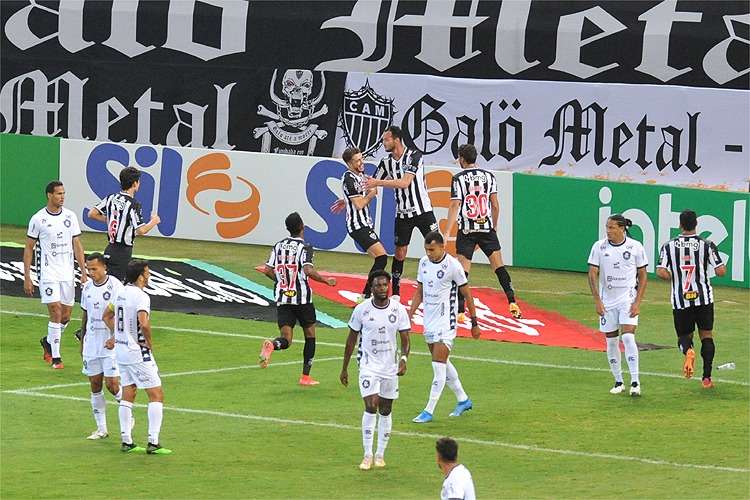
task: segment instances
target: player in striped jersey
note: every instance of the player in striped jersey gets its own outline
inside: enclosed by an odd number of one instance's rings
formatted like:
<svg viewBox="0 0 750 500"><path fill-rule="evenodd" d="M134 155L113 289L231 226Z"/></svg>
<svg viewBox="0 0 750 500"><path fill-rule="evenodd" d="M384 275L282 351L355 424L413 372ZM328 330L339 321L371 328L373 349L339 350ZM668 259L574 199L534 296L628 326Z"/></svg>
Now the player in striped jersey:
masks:
<svg viewBox="0 0 750 500"><path fill-rule="evenodd" d="M629 236L628 229L633 223L620 214L614 214L607 219L606 231L607 237L593 244L588 260L589 267L588 278L597 313L600 317L600 330L606 337L608 363L615 379L615 384L609 392L613 394L621 394L624 389L620 362L619 333L622 330L622 340L631 377L630 396L641 396L641 386L639 376L639 353L635 338L641 302L647 286L647 258L642 244Z"/></svg>
<svg viewBox="0 0 750 500"><path fill-rule="evenodd" d="M281 335L273 340L268 339L263 342L259 358L260 368L267 368L273 351L287 349L292 343L294 325L299 322L305 337L305 343L303 351L303 371L299 381L300 385L311 386L319 383L310 376L316 345L315 332L316 314L312 299L312 291L307 278L332 286L336 284L336 278L323 278L315 269L313 263L313 248L304 242L304 224L300 215L296 211L286 217L285 224L290 236L275 244L263 269L264 274L275 282L275 297L277 305L277 322Z"/></svg>
<svg viewBox="0 0 750 500"><path fill-rule="evenodd" d="M437 230L426 234L424 247L427 254L420 259L417 277L418 285L410 306L409 317L413 317L420 305L424 302L423 332L425 340L432 356L433 379L428 402L424 410L411 421L418 423L432 422L434 411L445 385L453 391L457 399L457 405L449 416L456 417L473 408L472 401L463 389L456 369L449 359L450 354L456 334L457 304L458 293L464 295L471 317L471 332L474 339L480 336L474 303L467 280L459 262L445 251L443 237Z"/></svg>
<svg viewBox="0 0 750 500"><path fill-rule="evenodd" d="M369 273L386 268L387 258L385 249L374 229L368 206L371 200L377 196L377 188L366 191L363 187L365 181L364 174L364 162L361 151L355 147L345 149L342 158L348 167L342 178L344 199L346 204L346 225L349 236L375 260ZM368 279L362 293L364 300L370 297L371 279Z"/></svg>
<svg viewBox="0 0 750 500"><path fill-rule="evenodd" d="M105 312L123 286L117 278L107 275L105 258L101 253L95 252L86 256L87 271L91 279L83 287L80 301L82 316L81 320L82 324L81 354L83 363L83 374L88 376L90 384L92 409L97 428L87 439L94 440L106 438L108 434L106 415L106 402L103 391L103 384L119 403L122 395L119 372L114 351L105 348L106 341L111 337L111 333L102 319Z"/></svg>
<svg viewBox="0 0 750 500"><path fill-rule="evenodd" d="M60 352L62 335L69 322L75 298L75 269L74 260L78 262L81 273L81 285L85 284L87 280L84 257L84 251L80 239L81 230L75 213L64 207L65 189L61 181L51 181L46 187L47 205L34 214L29 223L23 256L24 272L24 292L31 297L34 292L34 284L31 277L32 258L36 252L38 282L42 303L47 306L49 319L46 337L41 337L40 342L44 351L44 358L54 370L64 368Z"/></svg>
<svg viewBox="0 0 750 500"><path fill-rule="evenodd" d="M141 173L136 167L126 167L119 172L121 191L110 195L95 205L89 212L90 218L107 224L108 245L103 253L108 262L108 274L121 280L124 279L127 266L132 256L134 240L136 235L145 235L161 222L159 216L154 213L148 223L144 222L141 212L141 205L135 198L135 194L139 190Z"/></svg>
<svg viewBox="0 0 750 500"><path fill-rule="evenodd" d="M665 243L661 248L659 263L656 270L657 275L664 280L671 280L671 301L673 309L673 318L679 347L684 356L683 373L686 378L691 378L694 372L695 354L693 347L693 333L697 324L701 343L701 356L703 360L703 372L702 383L704 388L712 388L712 365L715 352L715 346L712 334L714 319L714 297L710 279L711 275L725 276L726 267L714 243L700 237L696 232L697 216L693 210L686 210L680 213L680 226L681 234Z"/></svg>
<svg viewBox="0 0 750 500"><path fill-rule="evenodd" d="M400 281L408 248L414 228L418 228L424 238L430 231L436 231L438 226L426 188L422 156L419 152L406 148L403 143L402 130L396 126L389 126L383 134L382 140L385 150L390 154L381 160L373 177L366 179L365 189L371 189L379 186L393 188L396 202L395 249L391 270L393 295L400 295Z"/></svg>
<svg viewBox="0 0 750 500"><path fill-rule="evenodd" d="M501 247L496 233L499 214L499 206L495 176L490 172L476 166L477 150L473 144L463 144L458 149L458 161L463 171L453 175L451 190L451 198L445 234L450 235L457 220L458 228L456 240L456 253L468 279L475 247L479 246L488 258L491 266L507 298L511 315L517 319L521 318L521 311L516 302L510 276L505 267L502 258ZM463 296L458 301L459 321L463 322L464 306Z"/></svg>

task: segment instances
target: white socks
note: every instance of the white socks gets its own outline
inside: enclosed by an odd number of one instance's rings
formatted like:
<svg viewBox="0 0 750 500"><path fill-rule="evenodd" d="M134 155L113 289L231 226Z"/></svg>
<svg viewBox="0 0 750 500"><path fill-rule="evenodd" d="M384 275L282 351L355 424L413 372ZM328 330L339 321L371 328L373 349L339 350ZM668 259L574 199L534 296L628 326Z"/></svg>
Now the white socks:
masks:
<svg viewBox="0 0 750 500"><path fill-rule="evenodd" d="M623 382L621 365L621 356L619 348L619 337L606 337L607 349L607 356L609 365L616 382L621 383Z"/></svg>
<svg viewBox="0 0 750 500"><path fill-rule="evenodd" d="M631 377L631 382L639 383L639 353L634 334L632 333L622 333L622 339L624 346L625 354Z"/></svg>
<svg viewBox="0 0 750 500"><path fill-rule="evenodd" d="M62 334L62 326L60 323L48 322L48 329L47 340L51 347L51 354L53 358L60 358L60 342Z"/></svg>
<svg viewBox="0 0 750 500"><path fill-rule="evenodd" d="M383 457L390 438L392 427L392 417L390 413L386 416L382 415L379 416L378 429L378 443L376 455L380 457Z"/></svg>
<svg viewBox="0 0 750 500"><path fill-rule="evenodd" d="M446 382L446 370L447 372L446 364L432 361L432 366L434 375L430 392L428 403L424 410L431 414L434 414L434 410L445 386Z"/></svg>
<svg viewBox="0 0 750 500"><path fill-rule="evenodd" d="M132 444L131 428L132 412L132 403L121 399L119 407L119 419L121 434L121 439L123 443Z"/></svg>
<svg viewBox="0 0 750 500"><path fill-rule="evenodd" d="M100 432L107 433L106 410L106 402L102 391L95 393L91 392L91 401L93 413L97 428Z"/></svg>
<svg viewBox="0 0 750 500"><path fill-rule="evenodd" d="M150 402L148 405L148 442L152 444L159 444L159 434L162 423L163 411L163 402Z"/></svg>
<svg viewBox="0 0 750 500"><path fill-rule="evenodd" d="M446 384L456 396L458 402L462 402L469 399L463 388L459 378L458 373L456 369L449 359L447 360L446 367Z"/></svg>
<svg viewBox="0 0 750 500"><path fill-rule="evenodd" d="M362 436L364 452L364 456L372 456L373 452L373 443L377 413L369 413L365 411L362 418Z"/></svg>

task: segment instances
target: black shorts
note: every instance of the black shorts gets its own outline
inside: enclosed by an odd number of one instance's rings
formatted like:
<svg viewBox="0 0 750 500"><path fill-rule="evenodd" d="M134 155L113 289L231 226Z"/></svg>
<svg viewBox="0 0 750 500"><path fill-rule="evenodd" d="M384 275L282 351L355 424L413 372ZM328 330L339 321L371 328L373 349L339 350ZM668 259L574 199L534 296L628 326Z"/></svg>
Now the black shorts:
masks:
<svg viewBox="0 0 750 500"><path fill-rule="evenodd" d="M685 309L673 309L673 317L675 330L678 336L687 335L693 332L697 324L698 330L713 330L714 316L714 303L706 305L693 306Z"/></svg>
<svg viewBox="0 0 750 500"><path fill-rule="evenodd" d="M128 264L132 257L133 248L134 247L122 244L109 244L104 251L104 256L107 262L107 271L110 276L113 276L124 282Z"/></svg>
<svg viewBox="0 0 750 500"><path fill-rule="evenodd" d="M286 326L294 327L298 321L303 328L316 323L316 313L314 305L311 303L298 305L285 304L277 305L277 323L279 327Z"/></svg>
<svg viewBox="0 0 750 500"><path fill-rule="evenodd" d="M407 218L396 218L395 227L395 246L409 246L412 233L416 226L419 230L424 238L429 232L438 230L438 225L434 213L431 211L413 217Z"/></svg>
<svg viewBox="0 0 750 500"><path fill-rule="evenodd" d="M501 248L496 232L492 231L488 232L472 232L465 235L462 231L458 231L456 239L456 252L470 260L472 259L477 244L484 254L488 257L494 252L500 250Z"/></svg>
<svg viewBox="0 0 750 500"><path fill-rule="evenodd" d="M378 236L375 232L373 228L369 227L364 227L349 233L349 235L365 252L373 245L381 241Z"/></svg>

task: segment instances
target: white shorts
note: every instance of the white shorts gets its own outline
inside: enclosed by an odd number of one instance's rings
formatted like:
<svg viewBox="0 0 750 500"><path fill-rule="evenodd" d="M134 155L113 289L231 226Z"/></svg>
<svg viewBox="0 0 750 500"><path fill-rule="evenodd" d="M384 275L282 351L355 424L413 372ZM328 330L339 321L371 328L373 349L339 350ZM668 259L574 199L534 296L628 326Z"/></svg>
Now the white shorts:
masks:
<svg viewBox="0 0 750 500"><path fill-rule="evenodd" d="M72 306L75 302L75 281L70 281L68 282L40 282L39 287L42 303L46 304L59 302L67 306Z"/></svg>
<svg viewBox="0 0 750 500"><path fill-rule="evenodd" d="M376 394L385 399L398 399L399 393L398 384L398 376L385 377L364 373L359 373L359 387L362 398Z"/></svg>
<svg viewBox="0 0 750 500"><path fill-rule="evenodd" d="M120 376L119 369L114 357L95 357L93 358L83 357L83 366L82 373L90 377L102 374L106 377L111 378Z"/></svg>
<svg viewBox="0 0 750 500"><path fill-rule="evenodd" d="M135 385L138 389L147 389L161 386L161 381L158 372L158 368L155 362L141 362L133 364L123 364L119 366L121 373L121 386Z"/></svg>
<svg viewBox="0 0 750 500"><path fill-rule="evenodd" d="M456 334L455 330L450 331L430 332L431 333L425 332L424 335L425 340L427 344L441 343L445 344L449 350L452 350L453 345Z"/></svg>
<svg viewBox="0 0 750 500"><path fill-rule="evenodd" d="M630 310L631 304L627 302L607 308L605 314L600 317L599 331L605 333L615 332L623 325L638 325L638 316L634 317L630 317Z"/></svg>

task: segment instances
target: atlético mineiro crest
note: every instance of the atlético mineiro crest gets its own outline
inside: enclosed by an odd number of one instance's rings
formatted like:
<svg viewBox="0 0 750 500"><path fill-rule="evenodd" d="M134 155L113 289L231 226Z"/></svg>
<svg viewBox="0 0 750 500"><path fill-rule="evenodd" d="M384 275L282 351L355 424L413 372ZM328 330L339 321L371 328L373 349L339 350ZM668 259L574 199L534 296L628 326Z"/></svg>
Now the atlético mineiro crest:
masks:
<svg viewBox="0 0 750 500"><path fill-rule="evenodd" d="M393 99L377 94L370 86L367 79L363 87L357 90L345 91L344 95L342 112L340 116L339 125L343 131L348 147L357 146L362 152L364 157L372 156L378 149L381 143L381 137L387 127L391 125L393 118L397 111L393 103Z"/></svg>

